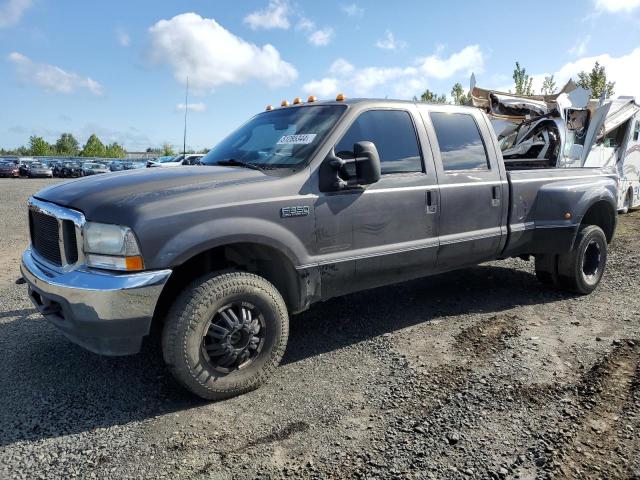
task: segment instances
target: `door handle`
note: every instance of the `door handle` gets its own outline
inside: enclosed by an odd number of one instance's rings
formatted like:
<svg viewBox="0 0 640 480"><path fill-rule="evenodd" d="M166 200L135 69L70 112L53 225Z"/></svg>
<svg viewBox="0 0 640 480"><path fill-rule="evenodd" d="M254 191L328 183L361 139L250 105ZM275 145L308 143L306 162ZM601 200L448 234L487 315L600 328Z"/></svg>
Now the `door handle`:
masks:
<svg viewBox="0 0 640 480"><path fill-rule="evenodd" d="M501 185L496 185L498 186L492 186L492 206L499 206L501 203Z"/></svg>
<svg viewBox="0 0 640 480"><path fill-rule="evenodd" d="M437 194L435 190L427 190L426 193L426 206L427 204L426 213L429 214L433 214L437 212Z"/></svg>

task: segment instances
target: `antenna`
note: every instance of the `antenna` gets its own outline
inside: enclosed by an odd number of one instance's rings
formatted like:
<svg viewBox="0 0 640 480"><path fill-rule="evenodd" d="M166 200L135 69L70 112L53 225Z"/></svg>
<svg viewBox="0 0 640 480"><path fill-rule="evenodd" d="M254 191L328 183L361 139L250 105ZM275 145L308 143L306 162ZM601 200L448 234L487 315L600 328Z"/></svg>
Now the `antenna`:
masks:
<svg viewBox="0 0 640 480"><path fill-rule="evenodd" d="M185 105L184 104L185 111L184 124L183 147L183 161L186 156L186 147L187 125L187 121L188 101L189 79L187 75L186 80Z"/></svg>

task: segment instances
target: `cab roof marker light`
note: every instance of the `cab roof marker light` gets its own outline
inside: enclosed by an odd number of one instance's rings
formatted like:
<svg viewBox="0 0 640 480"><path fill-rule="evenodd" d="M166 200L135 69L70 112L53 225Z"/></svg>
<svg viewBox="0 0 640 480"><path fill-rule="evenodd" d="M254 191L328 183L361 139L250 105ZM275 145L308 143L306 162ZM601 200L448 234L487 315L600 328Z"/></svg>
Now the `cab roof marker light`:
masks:
<svg viewBox="0 0 640 480"><path fill-rule="evenodd" d="M293 104L296 105L302 103L302 101L300 97L295 97L293 101Z"/></svg>
<svg viewBox="0 0 640 480"><path fill-rule="evenodd" d="M273 106L269 104L270 105L267 105L265 109L266 111L270 111L273 110Z"/></svg>
<svg viewBox="0 0 640 480"><path fill-rule="evenodd" d="M346 97L345 96L343 93L338 93L336 97L336 101L344 101Z"/></svg>
<svg viewBox="0 0 640 480"><path fill-rule="evenodd" d="M310 95L307 100L307 102L311 103L317 101L317 97L313 95Z"/></svg>
<svg viewBox="0 0 640 480"><path fill-rule="evenodd" d="M281 105L281 107L288 107L289 105L289 104L288 100L282 100Z"/></svg>

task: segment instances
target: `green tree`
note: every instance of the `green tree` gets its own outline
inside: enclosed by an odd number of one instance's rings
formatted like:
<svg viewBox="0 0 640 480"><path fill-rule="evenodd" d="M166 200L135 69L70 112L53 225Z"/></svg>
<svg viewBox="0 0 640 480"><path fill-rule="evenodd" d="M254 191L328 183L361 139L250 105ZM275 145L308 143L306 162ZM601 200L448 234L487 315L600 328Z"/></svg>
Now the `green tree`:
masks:
<svg viewBox="0 0 640 480"><path fill-rule="evenodd" d="M463 88L460 83L455 83L452 88L451 93L452 98L454 104L460 105L464 105L469 104L471 100L471 96L470 92L465 93Z"/></svg>
<svg viewBox="0 0 640 480"><path fill-rule="evenodd" d="M168 143L164 143L162 147L162 155L165 156L170 156L175 155L174 148L173 150L173 145L167 142Z"/></svg>
<svg viewBox="0 0 640 480"><path fill-rule="evenodd" d="M35 135L30 137L29 144L30 142L30 155L37 156L46 156L51 154L51 146L41 137Z"/></svg>
<svg viewBox="0 0 640 480"><path fill-rule="evenodd" d="M578 74L578 81L577 83L580 87L591 90L591 98L599 98L605 91L606 96L610 97L614 95L615 82L607 82L607 78L605 68L596 61L590 73L583 71Z"/></svg>
<svg viewBox="0 0 640 480"><path fill-rule="evenodd" d="M105 157L105 146L95 134L92 134L88 139L84 146L80 155L84 157Z"/></svg>
<svg viewBox="0 0 640 480"><path fill-rule="evenodd" d="M520 67L519 62L516 62L516 67L513 72L513 77L515 84L515 93L519 95L533 95L534 93L532 86L533 79L527 74L525 68Z"/></svg>
<svg viewBox="0 0 640 480"><path fill-rule="evenodd" d="M71 133L62 133L60 137L56 142L55 147L55 152L57 155L72 156L77 156L79 152L79 143Z"/></svg>
<svg viewBox="0 0 640 480"><path fill-rule="evenodd" d="M439 95L433 92L428 89L426 89L419 99L424 102L437 103L448 103L447 99L445 94Z"/></svg>
<svg viewBox="0 0 640 480"><path fill-rule="evenodd" d="M105 156L109 158L124 158L126 155L126 150L122 146L115 142L114 142L106 146L105 151Z"/></svg>
<svg viewBox="0 0 640 480"><path fill-rule="evenodd" d="M554 75L550 75L552 76L545 76L542 86L541 90L541 94L546 95L550 95L555 93L556 89L556 84L554 79Z"/></svg>

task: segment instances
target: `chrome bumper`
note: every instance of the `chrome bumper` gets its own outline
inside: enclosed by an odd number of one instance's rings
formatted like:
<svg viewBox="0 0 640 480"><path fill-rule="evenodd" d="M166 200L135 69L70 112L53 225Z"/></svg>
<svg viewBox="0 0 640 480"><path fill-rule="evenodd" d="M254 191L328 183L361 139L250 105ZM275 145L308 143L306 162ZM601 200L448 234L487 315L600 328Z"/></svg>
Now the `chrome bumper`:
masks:
<svg viewBox="0 0 640 480"><path fill-rule="evenodd" d="M35 260L30 247L23 254L21 268L21 272L29 287L29 296L39 312L66 335L72 341L96 353L107 355L127 355L139 352L143 337L149 334L153 314L164 285L171 274L171 270L163 270L126 274L120 274L83 270L60 271L49 267Z"/></svg>

